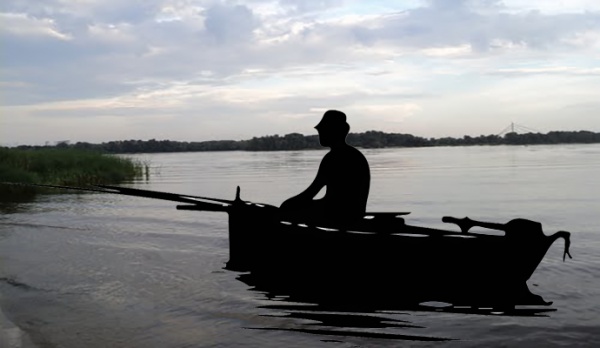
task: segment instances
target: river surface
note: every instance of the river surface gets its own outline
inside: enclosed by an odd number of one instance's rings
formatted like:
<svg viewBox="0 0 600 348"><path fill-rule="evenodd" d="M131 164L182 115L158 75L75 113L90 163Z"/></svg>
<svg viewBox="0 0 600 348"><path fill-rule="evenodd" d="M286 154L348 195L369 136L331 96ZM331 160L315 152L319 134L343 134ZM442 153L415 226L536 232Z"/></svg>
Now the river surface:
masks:
<svg viewBox="0 0 600 348"><path fill-rule="evenodd" d="M308 305L286 301L286 297L270 298L238 280L239 273L223 269L229 255L227 214L176 210L173 202L106 194L84 193L45 194L17 203L2 203L0 213L0 307L5 316L37 347L390 347L403 346L502 347L560 346L599 347L600 343L600 145L559 145L555 146L479 146L362 150L370 163L372 175L368 211L408 211L407 224L456 230L456 226L442 223L441 216L468 217L479 220L503 223L517 217L541 222L546 235L563 229L572 233L571 258L563 262L563 240L554 243L527 284L531 291L554 303L543 312L523 312L513 315L498 313L456 313L443 310L443 304L425 304L419 309L342 312L320 311ZM298 151L294 152L217 152L132 155L151 164L149 180L141 180L123 185L146 189L232 199L239 184L243 200L277 205L306 188L313 179L324 151Z"/></svg>

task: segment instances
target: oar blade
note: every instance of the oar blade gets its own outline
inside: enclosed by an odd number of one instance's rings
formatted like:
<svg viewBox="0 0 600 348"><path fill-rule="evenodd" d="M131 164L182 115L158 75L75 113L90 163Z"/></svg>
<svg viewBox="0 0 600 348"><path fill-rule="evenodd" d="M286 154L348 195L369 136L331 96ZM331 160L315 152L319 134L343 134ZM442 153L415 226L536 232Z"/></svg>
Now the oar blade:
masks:
<svg viewBox="0 0 600 348"><path fill-rule="evenodd" d="M61 185L40 184L32 183L21 183L5 182L1 182L1 184L15 186L37 187L44 188L64 189L68 190L87 191L106 193L116 193L114 192L103 189L85 187L81 187Z"/></svg>

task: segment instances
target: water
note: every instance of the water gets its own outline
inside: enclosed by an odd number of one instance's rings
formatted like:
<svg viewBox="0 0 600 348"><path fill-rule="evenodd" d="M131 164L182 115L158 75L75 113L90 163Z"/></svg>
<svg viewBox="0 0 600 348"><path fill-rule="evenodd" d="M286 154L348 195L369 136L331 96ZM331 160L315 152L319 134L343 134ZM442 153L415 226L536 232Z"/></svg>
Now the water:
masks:
<svg viewBox="0 0 600 348"><path fill-rule="evenodd" d="M447 229L456 229L440 221L446 215L503 223L519 216L541 222L547 235L563 229L572 232L571 260L562 261L562 240L553 245L528 283L531 290L553 304L550 311L534 315L466 314L418 309L344 313L320 310L280 298L270 299L237 279L237 273L222 269L228 259L227 214L175 210L175 203L149 199L103 194L75 193L37 196L34 200L0 206L0 306L6 317L38 347L325 347L422 346L600 346L600 235L598 228L600 205L600 145L571 145L567 146L475 147L363 150L371 166L372 180L368 209L372 211L411 211L407 223ZM276 205L309 186L325 150L269 153L228 152L212 153L141 154L132 157L152 162L151 181L130 183L139 188L232 199L239 184L243 199Z"/></svg>

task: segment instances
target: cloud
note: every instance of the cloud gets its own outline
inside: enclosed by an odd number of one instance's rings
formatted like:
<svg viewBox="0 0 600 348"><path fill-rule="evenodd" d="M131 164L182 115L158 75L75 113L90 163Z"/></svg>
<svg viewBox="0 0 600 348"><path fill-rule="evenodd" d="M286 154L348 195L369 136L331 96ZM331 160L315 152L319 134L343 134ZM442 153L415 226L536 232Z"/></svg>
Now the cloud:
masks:
<svg viewBox="0 0 600 348"><path fill-rule="evenodd" d="M216 4L207 9L205 13L205 25L207 33L217 39L219 43L231 43L248 42L252 40L253 32L258 26L258 22L249 8L241 5L228 6L226 5Z"/></svg>
<svg viewBox="0 0 600 348"><path fill-rule="evenodd" d="M135 43L136 37L132 30L132 25L127 23L120 23L118 24L91 24L87 27L89 38L96 42L103 42L107 44L131 44Z"/></svg>
<svg viewBox="0 0 600 348"><path fill-rule="evenodd" d="M7 33L23 37L47 37L60 40L70 40L73 38L70 34L61 32L56 26L56 24L54 20L50 18L35 18L23 13L0 13L0 20L2 23L2 30Z"/></svg>
<svg viewBox="0 0 600 348"><path fill-rule="evenodd" d="M473 50L484 52L493 50L499 41L519 46L524 45L531 49L555 49L563 45L562 38L581 32L592 30L596 32L600 30L600 13L591 13L544 15L538 12L510 13L504 12L496 1L480 2L478 8L472 8L471 1L452 2L442 1L433 1L432 6L411 10L400 14L379 19L379 29L370 30L370 36L377 40L381 40L404 46L426 48L469 45Z"/></svg>
<svg viewBox="0 0 600 348"><path fill-rule="evenodd" d="M504 76L520 76L543 75L560 75L583 76L600 76L600 68L587 68L568 66L553 66L551 67L520 68L513 68L499 69L490 73L492 74Z"/></svg>
<svg viewBox="0 0 600 348"><path fill-rule="evenodd" d="M493 90L497 93L519 93L519 89L503 85L504 76L527 76L533 79L553 77L558 85L585 96L576 100L577 104L587 102L585 92L598 76L598 48L600 44L600 13L592 1L576 0L586 11L576 11L576 6L538 1L444 1L396 2L263 0L233 1L163 0L136 2L90 0L82 1L52 0L29 1L5 0L0 5L0 20L7 24L0 30L2 71L0 82L2 90L2 112L16 112L40 120L44 115L91 118L95 115L116 115L122 118L139 119L145 115L170 115L173 129L183 130L178 124L211 124L212 129L239 135L280 132L302 126L300 119L315 116L320 109L335 105L347 108L366 126L386 128L399 114L405 125L417 125L419 119L435 119L434 112L461 116L460 105L451 101L460 94L471 94ZM505 90L495 91L495 84L500 84ZM276 121L280 116L290 121Z"/></svg>
<svg viewBox="0 0 600 348"><path fill-rule="evenodd" d="M278 4L284 8L292 10L294 12L304 13L309 12L326 10L335 7L341 6L345 2L341 0L316 0L312 1L298 0L279 0Z"/></svg>
<svg viewBox="0 0 600 348"><path fill-rule="evenodd" d="M414 116L422 110L422 107L416 103L406 103L393 102L389 103L380 103L372 105L355 105L349 108L350 112L354 112L369 115L369 121L372 123L373 119L385 122L394 123L402 123L406 118Z"/></svg>
<svg viewBox="0 0 600 348"><path fill-rule="evenodd" d="M471 45L467 44L462 44L464 45L441 47L435 47L422 49L421 51L424 55L434 57L449 57L464 56L468 55L472 53L472 49Z"/></svg>

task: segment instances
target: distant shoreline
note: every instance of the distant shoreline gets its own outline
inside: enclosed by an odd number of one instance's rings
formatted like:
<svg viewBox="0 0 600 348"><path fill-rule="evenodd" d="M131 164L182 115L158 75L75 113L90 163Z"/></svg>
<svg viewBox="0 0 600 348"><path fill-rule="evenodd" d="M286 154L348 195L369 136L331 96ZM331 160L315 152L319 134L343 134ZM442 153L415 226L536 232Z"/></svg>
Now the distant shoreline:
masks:
<svg viewBox="0 0 600 348"><path fill-rule="evenodd" d="M248 140L225 140L190 142L151 139L147 140L130 140L105 142L98 144L83 142L72 143L65 141L52 145L37 146L29 145L20 145L15 148L26 150L50 149L51 148L89 150L112 154L189 152L218 151L284 151L322 149L316 134L307 136L296 133L292 133L284 136L274 135L253 138ZM457 146L497 145L544 145L567 144L585 144L600 143L600 133L583 130L579 131L552 131L545 134L539 133L531 133L519 134L512 132L501 135L481 135L477 137L465 136L461 138L444 137L440 138L427 138L416 136L410 134L386 133L378 131L369 131L362 133L350 133L347 138L348 144L361 148L391 148L414 147Z"/></svg>

